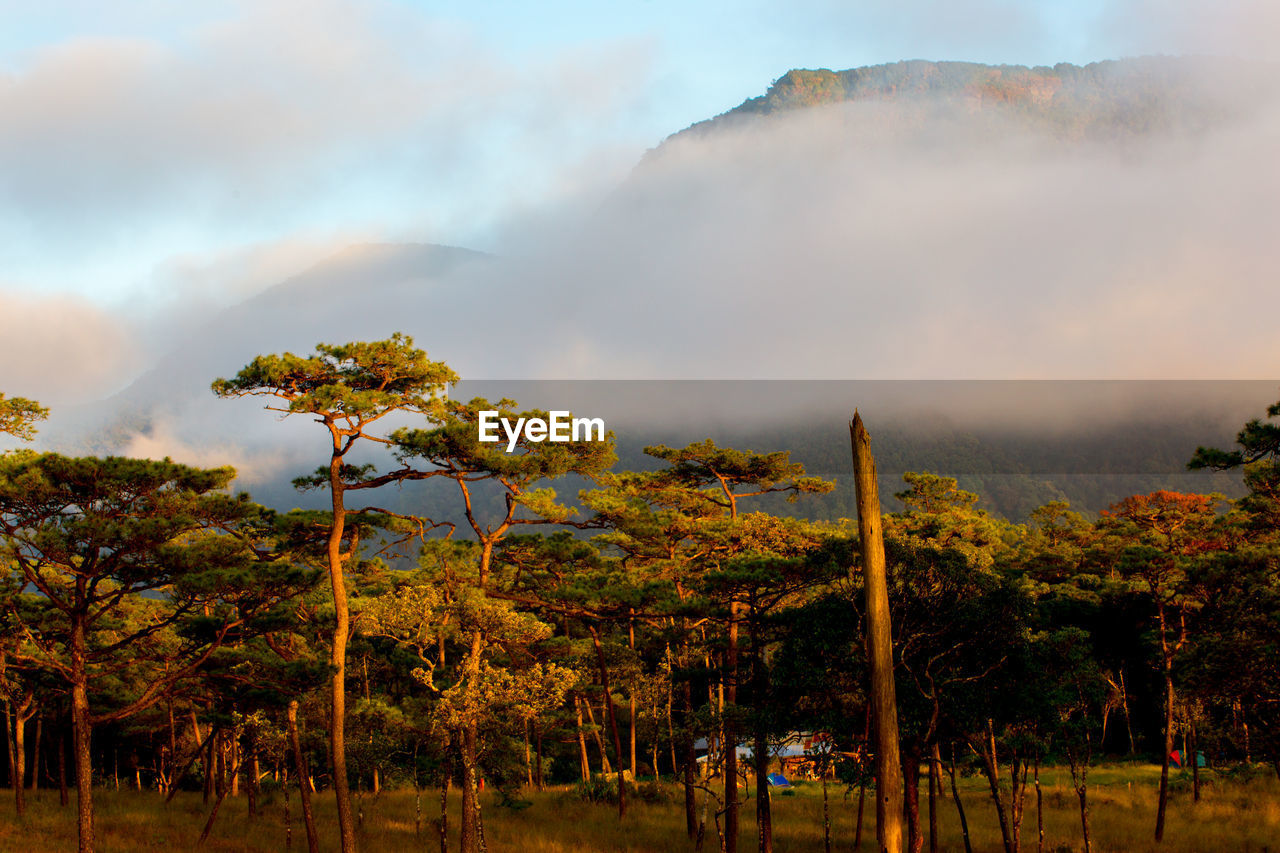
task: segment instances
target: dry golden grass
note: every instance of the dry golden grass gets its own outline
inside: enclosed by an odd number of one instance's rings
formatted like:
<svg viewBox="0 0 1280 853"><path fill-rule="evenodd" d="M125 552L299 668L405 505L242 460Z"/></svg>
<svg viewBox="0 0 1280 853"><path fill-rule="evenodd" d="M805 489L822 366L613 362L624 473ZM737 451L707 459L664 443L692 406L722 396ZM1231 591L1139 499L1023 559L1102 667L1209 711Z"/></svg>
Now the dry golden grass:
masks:
<svg viewBox="0 0 1280 853"><path fill-rule="evenodd" d="M1153 843L1154 795L1159 769L1153 765L1120 765L1094 769L1091 796L1094 849L1100 853L1115 851L1179 853L1280 851L1280 786L1272 775L1245 782L1217 778L1210 773L1201 803L1192 803L1190 790L1177 790L1171 803L1164 844ZM581 851L660 853L690 849L683 835L683 813L678 803L631 803L625 822L619 824L614 807L579 802L570 789L532 794L533 805L519 812L500 808L491 794L484 795L486 836L493 853L577 853ZM103 853L194 850L206 815L199 794L182 794L166 807L155 792L95 791L98 847ZM363 798L364 823L360 834L363 851L438 851L434 822L439 795L424 790L421 835L415 836L413 791L397 790ZM75 848L74 806L60 809L56 792L42 791L30 797L29 812L21 822L14 819L11 804L0 826L0 852L57 853ZM254 822L248 820L245 798L226 801L205 850L274 853L285 850L282 800L277 794ZM816 853L823 850L821 788L812 782L787 795L773 796L777 853ZM1064 770L1048 769L1044 772L1046 852L1082 850L1076 801ZM961 791L971 828L975 853L1001 850L997 824L981 779L966 779ZM845 799L841 788L830 788L835 850L851 851L857 794ZM940 849L963 850L954 804L949 797L941 802ZM323 851L332 849L337 832L331 798L324 791L316 799ZM1021 849L1034 852L1037 846L1034 791L1029 791ZM743 810L741 850L755 850L754 803L749 801ZM293 797L293 850L307 849L299 821L297 798ZM868 797L863 850L873 850L873 801ZM452 845L456 849L457 798L452 799ZM717 850L713 826L709 825L705 851Z"/></svg>

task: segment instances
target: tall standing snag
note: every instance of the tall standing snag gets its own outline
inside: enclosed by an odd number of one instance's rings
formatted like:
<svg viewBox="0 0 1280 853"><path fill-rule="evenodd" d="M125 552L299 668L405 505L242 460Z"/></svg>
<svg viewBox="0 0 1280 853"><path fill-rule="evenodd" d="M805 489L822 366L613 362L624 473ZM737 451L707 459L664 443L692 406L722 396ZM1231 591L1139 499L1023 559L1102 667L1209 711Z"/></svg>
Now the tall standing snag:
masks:
<svg viewBox="0 0 1280 853"><path fill-rule="evenodd" d="M883 853L901 853L903 846L902 784L899 751L890 618L887 590L883 531L874 460L870 450L870 438L856 409L850 428L860 539L862 554L867 624L866 634L871 682L871 704L876 746L875 759L878 848Z"/></svg>

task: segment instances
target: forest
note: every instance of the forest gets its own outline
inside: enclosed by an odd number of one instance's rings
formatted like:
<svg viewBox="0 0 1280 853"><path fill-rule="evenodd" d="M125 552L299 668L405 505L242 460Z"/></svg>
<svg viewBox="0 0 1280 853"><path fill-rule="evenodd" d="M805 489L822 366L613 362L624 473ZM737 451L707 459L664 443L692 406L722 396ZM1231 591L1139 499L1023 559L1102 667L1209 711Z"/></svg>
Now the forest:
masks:
<svg viewBox="0 0 1280 853"><path fill-rule="evenodd" d="M559 401L458 400L448 393L460 377L398 333L384 340L317 346L313 354L264 354L211 386L217 397L256 399L271 417L316 421L311 440L328 461L293 484L324 497L324 509L274 510L230 489L236 471L122 456L76 457L19 449L0 454L0 554L5 570L0 670L14 827L20 832L39 801L75 832L79 850L132 849L102 829L130 788L157 824L177 814L186 848L217 844L231 822L300 849L514 849L510 826L580 813L614 833L598 849L641 850L651 834L672 850L876 849L875 799L897 798L907 850L1134 849L1094 828L1139 821L1141 843L1177 845L1165 829L1225 791L1240 837L1275 835L1280 819L1280 402L1242 426L1234 448L1186 447L1186 465L1243 476L1238 498L1159 489L1122 498L1095 516L1054 500L1015 520L991 513L948 472L907 472L882 522L901 789L878 785L868 657L864 548L857 518L810 520L805 501L833 491L834 482L808 473L786 447L732 448L708 440L647 447L644 471L620 471L612 433L603 441L481 443L479 413L542 419ZM0 431L28 441L49 412L36 401L0 395ZM433 518L406 509L399 490L416 482L449 489L454 512ZM394 840L367 827L380 808L412 799L412 814ZM1129 807L1097 793L1100 781L1129 787ZM800 814L816 834L808 847L791 834ZM1242 849L1223 827L1217 849Z"/></svg>

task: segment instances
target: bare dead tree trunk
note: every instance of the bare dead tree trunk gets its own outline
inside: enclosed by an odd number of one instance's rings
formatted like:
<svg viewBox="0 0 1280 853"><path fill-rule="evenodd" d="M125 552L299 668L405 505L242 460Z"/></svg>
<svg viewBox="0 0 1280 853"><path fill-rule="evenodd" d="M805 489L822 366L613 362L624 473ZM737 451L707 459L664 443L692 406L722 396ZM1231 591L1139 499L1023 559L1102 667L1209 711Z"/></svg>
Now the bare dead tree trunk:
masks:
<svg viewBox="0 0 1280 853"><path fill-rule="evenodd" d="M877 840L882 853L901 853L903 845L902 810L902 790L891 633L882 524L875 464L870 448L870 438L857 411L850 426L866 602L867 648L871 673L871 698L876 739Z"/></svg>

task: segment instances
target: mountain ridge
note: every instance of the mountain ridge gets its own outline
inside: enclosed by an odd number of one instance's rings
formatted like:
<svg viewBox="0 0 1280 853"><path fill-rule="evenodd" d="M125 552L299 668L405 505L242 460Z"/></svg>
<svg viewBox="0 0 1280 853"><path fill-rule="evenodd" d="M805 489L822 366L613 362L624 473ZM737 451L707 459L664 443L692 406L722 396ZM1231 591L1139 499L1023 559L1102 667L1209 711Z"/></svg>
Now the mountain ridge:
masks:
<svg viewBox="0 0 1280 853"><path fill-rule="evenodd" d="M766 92L716 116L696 123L667 137L663 145L684 135L698 135L802 109L846 103L949 101L973 110L995 107L1011 111L1040 124L1056 134L1078 139L1099 134L1122 135L1172 129L1201 129L1231 117L1236 111L1215 83L1240 76L1273 89L1274 68L1265 63L1215 57L1149 56L1092 62L1081 66L1063 62L1052 66L998 65L958 61L907 60L835 71L826 68L790 70L772 82Z"/></svg>

